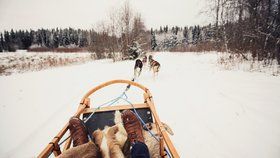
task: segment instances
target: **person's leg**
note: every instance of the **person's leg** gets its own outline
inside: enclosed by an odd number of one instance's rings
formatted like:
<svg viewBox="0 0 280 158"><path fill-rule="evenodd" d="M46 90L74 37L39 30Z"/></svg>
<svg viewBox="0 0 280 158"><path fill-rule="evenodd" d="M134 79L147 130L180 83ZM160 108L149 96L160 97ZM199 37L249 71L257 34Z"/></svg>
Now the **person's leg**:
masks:
<svg viewBox="0 0 280 158"><path fill-rule="evenodd" d="M150 158L149 151L147 145L141 142L137 142L133 144L132 145L131 154L131 158Z"/></svg>
<svg viewBox="0 0 280 158"><path fill-rule="evenodd" d="M86 143L89 142L88 137L88 132L86 127L85 126L84 122L77 117L71 117L69 121L69 126L68 126L70 133L71 137L73 140L73 147L75 147Z"/></svg>
<svg viewBox="0 0 280 158"><path fill-rule="evenodd" d="M126 110L122 112L122 118L124 126L125 129L128 135L128 138L132 146L131 153L131 157L134 158L148 158L150 157L148 148L144 142L144 139L142 131L143 130L140 122L136 116L133 112L129 110Z"/></svg>
<svg viewBox="0 0 280 158"><path fill-rule="evenodd" d="M73 141L73 147L67 150L60 155L59 154L59 158L73 158L77 157L84 158L93 158L98 157L98 149L94 143L88 139L88 133L86 128L84 122L77 117L73 117L69 120L69 124L68 129L69 127L71 137Z"/></svg>

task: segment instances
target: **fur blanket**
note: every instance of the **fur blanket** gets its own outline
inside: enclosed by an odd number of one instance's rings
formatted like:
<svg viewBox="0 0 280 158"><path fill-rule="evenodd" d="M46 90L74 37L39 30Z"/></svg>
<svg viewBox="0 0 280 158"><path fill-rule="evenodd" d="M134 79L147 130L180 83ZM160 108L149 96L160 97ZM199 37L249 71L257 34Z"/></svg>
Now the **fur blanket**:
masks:
<svg viewBox="0 0 280 158"><path fill-rule="evenodd" d="M67 150L57 157L60 158L93 158L100 157L97 155L99 155L97 146L91 141L88 142L88 143L75 147L71 148L68 150Z"/></svg>

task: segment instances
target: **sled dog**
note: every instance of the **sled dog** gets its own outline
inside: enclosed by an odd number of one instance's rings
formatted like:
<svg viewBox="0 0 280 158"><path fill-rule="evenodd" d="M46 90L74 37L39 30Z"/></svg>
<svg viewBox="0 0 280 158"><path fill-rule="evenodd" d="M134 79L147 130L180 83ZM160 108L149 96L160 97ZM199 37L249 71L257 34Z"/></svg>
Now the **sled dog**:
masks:
<svg viewBox="0 0 280 158"><path fill-rule="evenodd" d="M145 55L142 60L142 63L145 64L147 63L147 56Z"/></svg>
<svg viewBox="0 0 280 158"><path fill-rule="evenodd" d="M142 70L143 64L143 62L139 59L138 58L135 62L134 71L134 78L136 78L140 76Z"/></svg>
<svg viewBox="0 0 280 158"><path fill-rule="evenodd" d="M160 68L160 63L152 58L151 54L149 57L149 58L150 72L152 70L153 71L153 75L155 76L159 74L158 73Z"/></svg>

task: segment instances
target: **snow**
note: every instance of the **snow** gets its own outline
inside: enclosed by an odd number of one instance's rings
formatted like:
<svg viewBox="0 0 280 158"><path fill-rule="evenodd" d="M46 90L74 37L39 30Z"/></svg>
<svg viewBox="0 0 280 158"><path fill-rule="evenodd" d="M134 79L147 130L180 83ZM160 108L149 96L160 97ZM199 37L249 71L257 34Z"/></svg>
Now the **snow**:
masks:
<svg viewBox="0 0 280 158"><path fill-rule="evenodd" d="M175 134L171 138L181 157L200 158L208 157L213 158L246 158L250 157L259 158L280 158L280 105L280 81L279 77L264 73L235 70L226 71L217 66L218 53L170 53L164 52L155 54L155 59L160 62L161 68L158 76L154 78L148 70L144 69L140 77L137 81L150 89L160 118L172 128ZM36 157L64 125L77 109L80 100L87 91L103 82L114 79L132 79L134 65L133 61L112 62L111 60L100 60L80 65L75 65L44 70L37 72L30 72L0 77L1 96L0 109L0 124L1 128L0 141L0 157ZM104 89L91 98L91 102L97 105L116 97L124 90L125 84ZM128 93L129 100L137 103L142 100L142 93L131 87Z"/></svg>
<svg viewBox="0 0 280 158"><path fill-rule="evenodd" d="M240 54L218 53L218 54L219 58L218 59L218 66L222 68L222 69L231 70L238 70L256 72L261 72L273 75L273 76L277 76L280 75L280 66L277 61L276 59L272 60L267 60L259 61L253 58L251 54L247 53L242 55L244 55L247 59L246 61Z"/></svg>
<svg viewBox="0 0 280 158"><path fill-rule="evenodd" d="M32 71L36 70L36 71L44 69L51 67L59 66L63 66L71 64L75 64L84 63L90 61L97 59L96 58L94 53L85 52L75 53L65 53L43 52L26 52L26 50L21 50L16 52L12 52L0 53L0 75L9 75L13 73L20 73L28 71Z"/></svg>

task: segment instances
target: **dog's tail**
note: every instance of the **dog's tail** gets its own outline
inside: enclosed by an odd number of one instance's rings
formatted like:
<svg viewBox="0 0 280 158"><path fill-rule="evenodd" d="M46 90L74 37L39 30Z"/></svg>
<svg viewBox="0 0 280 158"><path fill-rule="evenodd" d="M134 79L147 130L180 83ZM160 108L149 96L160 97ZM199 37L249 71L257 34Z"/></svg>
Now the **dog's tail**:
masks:
<svg viewBox="0 0 280 158"><path fill-rule="evenodd" d="M158 73L161 67L161 65L159 63L157 70Z"/></svg>

